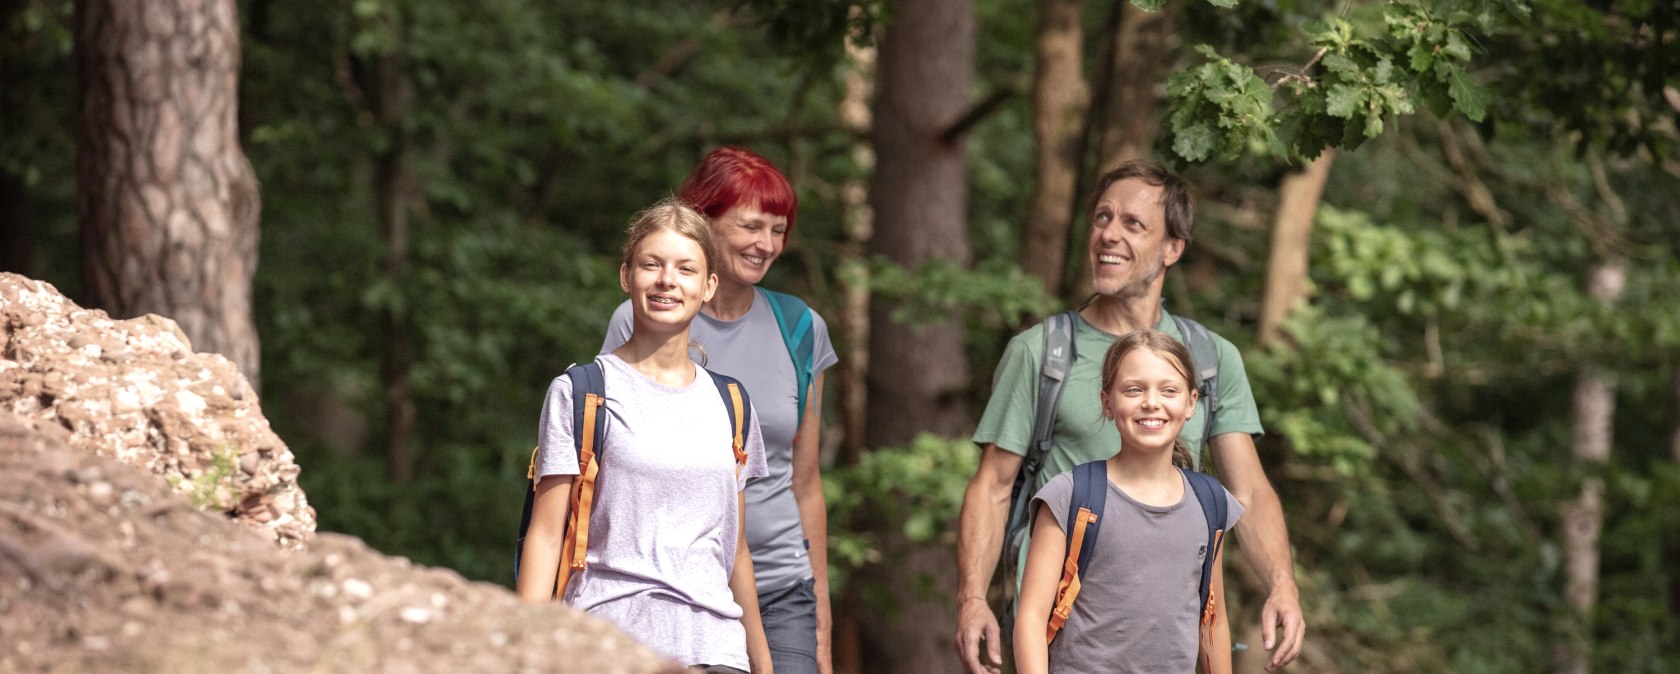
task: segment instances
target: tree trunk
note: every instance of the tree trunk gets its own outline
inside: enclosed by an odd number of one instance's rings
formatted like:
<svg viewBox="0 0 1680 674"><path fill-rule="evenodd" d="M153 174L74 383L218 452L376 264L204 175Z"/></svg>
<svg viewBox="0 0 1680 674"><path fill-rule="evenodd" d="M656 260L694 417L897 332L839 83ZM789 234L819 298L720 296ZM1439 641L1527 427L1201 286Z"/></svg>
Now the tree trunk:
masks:
<svg viewBox="0 0 1680 674"><path fill-rule="evenodd" d="M1265 286L1259 326L1259 338L1261 346L1269 346L1275 343L1280 325L1296 303L1306 298L1311 229L1335 151L1328 149L1302 169L1285 177L1279 190L1280 196L1271 234Z"/></svg>
<svg viewBox="0 0 1680 674"><path fill-rule="evenodd" d="M1554 669L1561 674L1586 674L1591 671L1592 639L1592 615L1596 602L1599 564L1598 543L1602 528L1604 483L1598 472L1610 459L1617 379L1613 372L1593 362L1586 362L1578 369L1572 408L1573 438L1571 452L1579 471L1587 475L1582 480L1580 492L1574 501L1563 506L1561 519L1565 558L1567 615L1564 621L1565 637L1555 653ZM1612 305L1620 298L1626 281L1626 263L1619 258L1600 263L1591 271L1588 283L1590 295L1601 304Z"/></svg>
<svg viewBox="0 0 1680 674"><path fill-rule="evenodd" d="M1154 12L1142 10L1127 0L1118 0L1121 15L1114 41L1107 99L1099 128L1098 159L1099 172L1105 172L1128 160L1149 157L1155 131L1159 126L1157 111L1163 69L1171 60L1164 55L1172 53L1177 5L1171 2Z"/></svg>
<svg viewBox="0 0 1680 674"><path fill-rule="evenodd" d="M80 99L77 121L77 174L83 284L87 303L122 319L152 312L174 319L198 350L221 353L237 365L256 387L259 373L259 343L251 312L251 282L257 262L259 195L255 175L239 144L237 124L238 75L241 61L239 27L234 0L159 0L143 3L120 0L80 0L74 8L74 46Z"/></svg>
<svg viewBox="0 0 1680 674"><path fill-rule="evenodd" d="M976 20L971 0L922 0L894 3L879 46L873 141L877 161L869 193L875 222L869 250L908 268L939 257L966 266L971 256L967 228L966 143L962 137L942 138L953 123L965 116L974 68ZM875 447L903 444L922 431L956 436L969 430L970 421L965 398L968 376L962 324L949 317L937 318L912 326L891 319L892 303L877 301L871 309L868 446ZM909 563L876 569L892 587L911 588L930 580L933 593L899 592L899 606L864 622L862 629L871 672L938 672L951 670L955 661L949 644L955 581L948 550L922 546L895 546ZM922 563L931 555L938 557L939 564Z"/></svg>
<svg viewBox="0 0 1680 674"><path fill-rule="evenodd" d="M372 107L375 121L389 141L375 160L374 182L377 216L387 248L383 271L385 280L394 296L381 311L381 327L384 343L381 359L381 375L385 408L386 453L387 471L394 481L405 482L414 476L414 428L417 414L412 392L411 376L413 360L407 302L396 299L405 296L409 253L410 180L407 164L407 139L403 124L411 96L411 88L404 74L400 55L394 51L376 57L373 63Z"/></svg>
<svg viewBox="0 0 1680 674"><path fill-rule="evenodd" d="M873 227L866 183L848 178L840 187L840 203L845 232L844 257L840 264L846 272L839 275L844 299L838 343L842 353L837 369L839 374L838 392L842 434L837 464L844 466L855 464L863 454L868 426L867 383L870 324L869 265L866 253ZM859 46L849 39L844 49L852 67L844 75L845 95L839 110L842 122L860 138L867 137L872 124L869 102L873 88L876 52L872 46ZM856 586L851 585L833 598L832 654L834 671L843 674L864 673L861 626L865 618ZM874 167L874 152L866 143L855 143L852 152L860 168L867 172Z"/></svg>
<svg viewBox="0 0 1680 674"><path fill-rule="evenodd" d="M1042 0L1035 56L1037 65L1032 90L1035 113L1035 184L1026 224L1021 240L1020 257L1025 272L1040 279L1050 296L1059 295L1070 227L1074 214L1082 144L1083 121L1089 110L1089 96L1082 70L1082 2L1078 0Z"/></svg>
<svg viewBox="0 0 1680 674"><path fill-rule="evenodd" d="M875 219L870 251L912 269L927 260L946 259L966 266L971 256L967 228L967 182L965 141L943 142L940 135L965 112L973 71L975 20L970 0L928 0L897 3L880 43L873 140L877 163L871 185L870 202ZM953 319L936 319L914 326L892 321L890 303L876 302L871 314L868 446L875 447L905 443L922 430L954 436L967 430L969 419L963 394L967 385L967 366L961 325Z"/></svg>

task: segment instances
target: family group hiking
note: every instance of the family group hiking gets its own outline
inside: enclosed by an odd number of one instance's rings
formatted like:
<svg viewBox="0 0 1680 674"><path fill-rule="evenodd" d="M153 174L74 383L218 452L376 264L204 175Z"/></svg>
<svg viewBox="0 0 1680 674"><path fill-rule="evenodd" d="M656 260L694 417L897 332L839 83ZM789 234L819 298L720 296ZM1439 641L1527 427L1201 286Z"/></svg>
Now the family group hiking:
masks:
<svg viewBox="0 0 1680 674"><path fill-rule="evenodd" d="M824 319L799 298L759 287L794 230L798 200L787 178L762 155L725 146L702 158L675 196L636 214L627 232L618 279L628 298L613 314L598 356L553 379L542 405L515 565L518 595L527 602L561 601L613 623L664 657L706 672L832 672L827 516L818 464L824 372L838 361ZM1282 668L1300 655L1305 629L1281 505L1256 453L1260 421L1241 355L1230 341L1164 307L1162 281L1191 240L1195 211L1192 189L1181 177L1151 162L1129 162L1100 177L1087 214L1091 225L1086 254L1094 293L1079 309L1051 316L1011 339L994 373L992 394L973 436L981 457L963 498L955 552L959 577L953 657L970 673L1003 672L1007 652L1020 674L1231 672L1232 639L1223 600L1222 543L1235 531L1267 591L1259 619L1269 670Z"/></svg>

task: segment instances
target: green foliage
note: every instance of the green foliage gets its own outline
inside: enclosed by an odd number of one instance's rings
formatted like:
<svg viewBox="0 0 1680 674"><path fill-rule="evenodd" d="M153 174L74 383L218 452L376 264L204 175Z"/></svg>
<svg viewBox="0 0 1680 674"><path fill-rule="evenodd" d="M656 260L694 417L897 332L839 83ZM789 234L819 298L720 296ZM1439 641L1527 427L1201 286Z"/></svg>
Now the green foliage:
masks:
<svg viewBox="0 0 1680 674"><path fill-rule="evenodd" d="M1246 152L1291 160L1315 157L1326 147L1352 148L1383 133L1388 120L1415 112L1420 100L1442 118L1456 111L1475 122L1485 119L1487 107L1486 92L1467 70L1472 59L1473 31L1489 29L1501 11L1526 12L1526 6L1513 2L1507 8L1477 2L1434 4L1395 2L1382 4L1379 16L1333 16L1306 24L1302 30L1308 48L1317 51L1303 70L1285 71L1269 85L1251 69L1205 45L1196 48L1206 61L1174 76L1169 83L1174 152L1185 161L1231 160ZM1284 102L1273 112L1274 88Z"/></svg>
<svg viewBox="0 0 1680 674"><path fill-rule="evenodd" d="M896 300L892 315L894 321L909 324L940 320L958 313L971 316L980 324L987 327L1016 326L1050 312L1056 301L1044 291L1042 283L1028 276L1015 264L986 260L970 270L946 259L930 259L912 270L877 255L868 266L845 268L854 275L842 278L849 284L867 288L878 297Z"/></svg>
<svg viewBox="0 0 1680 674"><path fill-rule="evenodd" d="M955 533L951 526L956 521L965 490L978 465L978 450L967 438L945 438L923 433L905 447L878 448L864 455L856 464L829 470L824 473L824 488L829 504L831 575L841 584L849 573L865 565L882 562L887 538L898 534L912 542L954 545Z"/></svg>
<svg viewBox="0 0 1680 674"><path fill-rule="evenodd" d="M1168 83L1168 94L1175 102L1169 118L1174 134L1173 149L1183 159L1194 162L1204 161L1212 157L1231 158L1245 151L1264 151L1277 145L1278 140L1272 127L1271 91L1252 69L1220 56L1209 46L1201 45L1196 48L1209 62L1172 76Z"/></svg>

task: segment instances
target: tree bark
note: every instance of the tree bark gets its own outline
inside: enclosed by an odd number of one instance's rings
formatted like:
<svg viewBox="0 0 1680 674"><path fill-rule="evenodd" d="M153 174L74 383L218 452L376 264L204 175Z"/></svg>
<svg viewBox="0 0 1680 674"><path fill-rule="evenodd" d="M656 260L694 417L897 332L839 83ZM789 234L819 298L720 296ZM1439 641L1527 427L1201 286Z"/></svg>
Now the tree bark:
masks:
<svg viewBox="0 0 1680 674"><path fill-rule="evenodd" d="M866 251L873 232L873 216L868 203L868 186L860 180L847 179L840 187L840 204L845 233L845 257L840 264L846 272L839 275L844 299L838 344L842 352L839 365L839 406L842 429L838 465L854 465L864 453L868 422L868 387L870 319L869 266ZM847 40L845 52L851 67L844 76L845 94L839 110L842 122L864 139L872 125L869 103L873 90L876 50ZM859 674L864 671L861 626L865 618L856 586L851 586L833 598L833 630L831 642L834 671L843 674ZM872 147L862 142L853 145L852 153L860 168L868 172L875 165Z"/></svg>
<svg viewBox="0 0 1680 674"><path fill-rule="evenodd" d="M373 82L370 103L375 121L388 139L385 149L375 158L374 179L377 217L387 249L383 270L384 278L395 298L403 297L407 283L409 248L410 183L408 165L408 142L403 123L411 96L411 87L404 74L401 54L394 50L376 57L372 65ZM380 319L384 342L381 358L381 375L385 408L385 430L387 471L394 481L406 482L414 476L414 430L417 414L412 388L413 349L406 302L395 299L382 308Z"/></svg>
<svg viewBox="0 0 1680 674"><path fill-rule="evenodd" d="M1082 2L1078 0L1041 0L1040 20L1035 53L1036 69L1032 90L1035 113L1035 184L1026 224L1021 240L1020 257L1025 272L1038 278L1052 297L1059 294L1071 222L1074 217L1084 118L1089 110L1089 95L1082 71Z"/></svg>
<svg viewBox="0 0 1680 674"><path fill-rule="evenodd" d="M1571 452L1579 471L1586 474L1575 500L1563 506L1561 514L1565 554L1567 615L1564 622L1565 637L1555 653L1554 669L1561 674L1586 674L1591 671L1592 637L1592 614L1595 608L1599 569L1598 541L1602 530L1604 482L1597 472L1608 463L1611 451L1617 379L1613 371L1588 361L1579 368L1573 395L1572 419L1573 433ZM1622 294L1626 279L1626 262L1617 258L1598 264L1590 273L1588 283L1589 295L1604 305L1614 304Z"/></svg>
<svg viewBox="0 0 1680 674"><path fill-rule="evenodd" d="M941 142L940 135L965 112L973 71L975 20L970 0L928 0L896 3L880 43L873 143L877 162L869 193L875 223L869 251L909 268L931 259L946 259L966 266L972 257L966 228L967 184L965 141ZM871 311L869 395L870 426L867 445L874 447L903 443L922 431L954 435L965 431L969 420L963 394L967 385L967 366L960 323L950 319L936 319L914 326L892 321L889 303L877 301Z"/></svg>
<svg viewBox="0 0 1680 674"><path fill-rule="evenodd" d="M976 20L972 0L919 0L893 3L879 46L873 133L876 163L869 194L875 221L869 251L909 268L940 257L967 266L971 256L967 226L966 144L963 138L941 138L966 111L974 67ZM934 317L913 327L891 319L892 303L877 300L871 307L868 446L902 445L922 430L951 436L967 432L970 422L965 394L968 376L962 325L951 317ZM902 592L898 608L870 607L877 614L861 625L871 672L948 672L953 664L949 641L955 580L947 549L899 544L887 554L907 562L872 570L893 587L916 587L920 581L932 580L933 593ZM938 564L926 563L930 555L938 558Z"/></svg>
<svg viewBox="0 0 1680 674"><path fill-rule="evenodd" d="M1259 338L1261 346L1270 346L1275 343L1281 323L1295 305L1306 297L1311 232L1315 216L1334 156L1334 149L1328 149L1297 172L1290 173L1283 179L1271 234L1264 292L1259 325Z"/></svg>
<svg viewBox="0 0 1680 674"><path fill-rule="evenodd" d="M1126 161L1148 157L1158 123L1157 112L1163 69L1171 60L1165 56L1173 50L1177 4L1169 3L1153 13L1140 9L1128 0L1117 0L1121 14L1114 40L1110 77L1103 117L1099 126L1098 161L1099 173L1107 171Z"/></svg>
<svg viewBox="0 0 1680 674"><path fill-rule="evenodd" d="M238 141L238 75L241 63L239 25L234 0L158 0L142 3L119 0L80 0L74 8L74 47L80 98L77 121L77 174L83 284L87 303L122 319L152 312L174 319L198 349L226 355L257 387L259 371L259 342L251 312L251 283L257 262L259 195L255 175Z"/></svg>

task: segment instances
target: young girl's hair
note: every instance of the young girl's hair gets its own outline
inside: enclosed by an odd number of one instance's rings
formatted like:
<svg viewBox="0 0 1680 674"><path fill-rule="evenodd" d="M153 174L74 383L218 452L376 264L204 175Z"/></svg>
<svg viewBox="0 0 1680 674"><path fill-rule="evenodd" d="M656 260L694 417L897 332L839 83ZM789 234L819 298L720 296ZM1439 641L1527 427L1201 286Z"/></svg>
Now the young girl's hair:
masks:
<svg viewBox="0 0 1680 674"><path fill-rule="evenodd" d="M715 261L722 256L706 217L678 198L667 198L636 214L627 230L626 243L623 250L621 264L629 265L639 244L649 236L661 231L670 230L696 242L701 247L706 267L705 273L710 274L716 269Z"/></svg>
<svg viewBox="0 0 1680 674"><path fill-rule="evenodd" d="M1118 376L1118 369L1125 356L1134 350L1147 349L1168 361L1184 378L1187 389L1193 389L1195 381L1191 374L1196 371L1190 352L1182 343L1163 332L1152 330L1143 330L1125 335L1116 340L1107 350L1102 366L1101 391L1108 392ZM1173 465L1186 469L1193 469L1192 453L1186 442L1180 437L1175 440L1173 451Z"/></svg>
<svg viewBox="0 0 1680 674"><path fill-rule="evenodd" d="M797 206L797 197L787 177L766 158L746 149L724 146L714 150L704 157L684 181L678 195L709 218L717 218L740 204L754 204L765 213L785 217L787 226L784 239L790 234L794 225Z"/></svg>

